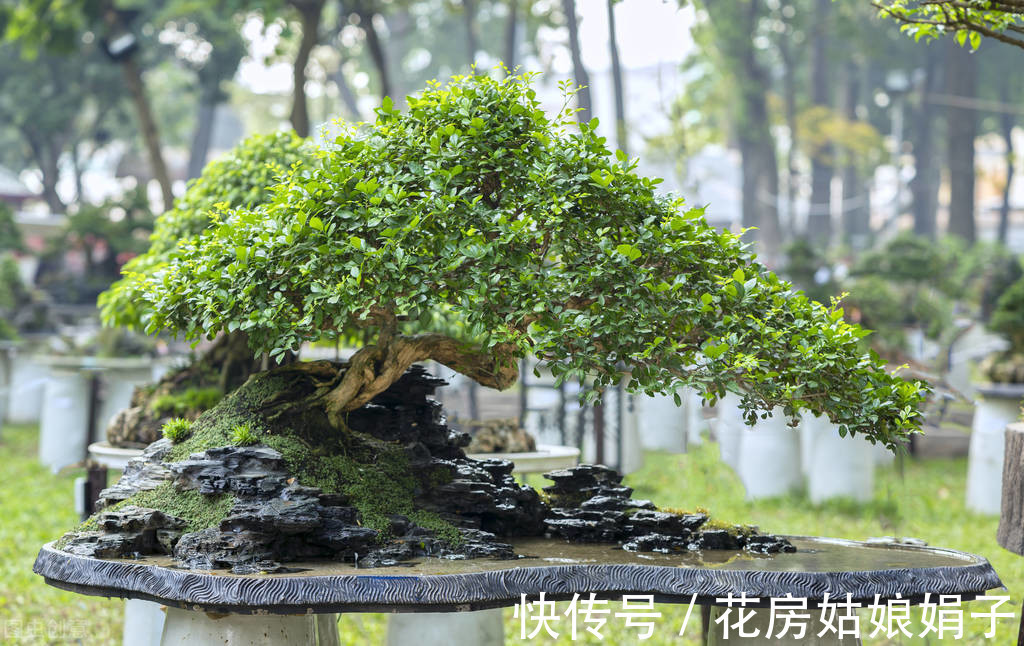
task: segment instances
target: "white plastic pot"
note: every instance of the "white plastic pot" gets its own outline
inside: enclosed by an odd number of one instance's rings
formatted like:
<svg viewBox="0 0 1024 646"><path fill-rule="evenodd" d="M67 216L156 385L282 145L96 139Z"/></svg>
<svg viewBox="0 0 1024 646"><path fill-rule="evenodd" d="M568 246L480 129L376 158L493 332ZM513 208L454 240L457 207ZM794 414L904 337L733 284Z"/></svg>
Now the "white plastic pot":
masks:
<svg viewBox="0 0 1024 646"><path fill-rule="evenodd" d="M978 388L979 398L976 402L969 448L966 499L967 509L986 514L1000 514L1001 505L1002 475L1004 455L1004 436L1007 425L1018 420L1021 413L1020 405L1024 394L1024 384L998 384Z"/></svg>
<svg viewBox="0 0 1024 646"><path fill-rule="evenodd" d="M729 393L718 401L715 407L717 418L715 424L715 437L719 445L721 461L735 469L738 464L741 435L746 427L739 405L741 400L740 396Z"/></svg>
<svg viewBox="0 0 1024 646"><path fill-rule="evenodd" d="M32 424L40 421L45 383L48 371L47 367L31 356L20 355L15 358L11 367L10 387L7 392L7 421L19 424Z"/></svg>
<svg viewBox="0 0 1024 646"><path fill-rule="evenodd" d="M113 366L102 373L102 398L96 422L96 436L90 439L94 441L102 441L106 439L105 431L112 418L121 411L129 407L135 388L149 382L153 371L151 364L148 360L139 360L137 366L124 365L120 366Z"/></svg>
<svg viewBox="0 0 1024 646"><path fill-rule="evenodd" d="M90 377L85 371L53 366L46 379L42 412L40 418L39 458L41 463L55 471L84 459L88 442L90 389Z"/></svg>
<svg viewBox="0 0 1024 646"><path fill-rule="evenodd" d="M757 423L740 434L738 459L736 471L745 488L747 500L780 496L799 489L803 481L800 460L800 436L797 429L790 427L781 409L777 407L768 419L760 419Z"/></svg>
<svg viewBox="0 0 1024 646"><path fill-rule="evenodd" d="M873 495L874 473L876 454L874 446L862 437L840 437L838 427L826 418L805 414L801 421L805 455L809 461L806 467L808 496L812 502L817 503L836 498L848 498L863 502L871 499Z"/></svg>
<svg viewBox="0 0 1024 646"><path fill-rule="evenodd" d="M644 449L668 451L674 453L686 453L688 433L687 404L684 398L683 406L677 406L672 395L649 396L637 393L634 397L634 413L637 417L637 423ZM679 397L683 397L685 393L681 392Z"/></svg>

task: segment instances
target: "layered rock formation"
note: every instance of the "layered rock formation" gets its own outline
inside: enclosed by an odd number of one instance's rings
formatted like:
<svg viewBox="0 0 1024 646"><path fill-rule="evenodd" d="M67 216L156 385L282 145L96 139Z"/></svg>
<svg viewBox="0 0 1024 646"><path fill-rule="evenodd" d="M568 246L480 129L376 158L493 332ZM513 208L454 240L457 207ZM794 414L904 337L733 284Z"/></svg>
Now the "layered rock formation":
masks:
<svg viewBox="0 0 1024 646"><path fill-rule="evenodd" d="M786 541L747 530L707 529L705 515L661 512L650 501L633 499L620 474L606 467L587 465L546 474L555 483L545 489L547 502L532 488L518 484L512 476L513 463L501 460L469 460L463 452L469 436L450 430L432 393L443 383L416 366L388 390L348 417L349 436L325 455L312 430L318 418L308 417L251 432L261 443L249 446L226 445L215 415L256 422L280 393L260 386L258 375L199 420L192 444L173 444L165 438L150 445L142 456L131 461L120 480L101 494L101 513L61 541L66 551L101 558L166 553L182 567L200 569L228 568L237 573L283 570L283 563L316 559L344 560L369 568L426 556L453 558L515 558L509 538L546 535L572 541L619 543L629 550L665 552L704 549L746 549L763 553L793 549ZM299 394L309 389L305 371L292 369L285 383ZM383 472L400 484L377 478ZM203 448L181 455L183 450L194 446ZM395 492L376 491L394 485Z"/></svg>

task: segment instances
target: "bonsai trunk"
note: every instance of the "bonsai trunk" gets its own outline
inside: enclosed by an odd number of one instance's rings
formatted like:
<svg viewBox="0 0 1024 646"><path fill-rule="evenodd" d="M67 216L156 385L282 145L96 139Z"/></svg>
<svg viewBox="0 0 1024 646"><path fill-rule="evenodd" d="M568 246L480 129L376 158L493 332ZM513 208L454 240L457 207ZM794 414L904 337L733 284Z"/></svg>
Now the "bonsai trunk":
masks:
<svg viewBox="0 0 1024 646"><path fill-rule="evenodd" d="M497 344L488 355L442 334L423 334L412 336L385 334L377 345L367 346L355 353L349 361L347 368L324 395L326 409L333 424L339 425L345 414L363 406L394 383L415 363L431 359L449 367L485 386L503 390L514 384L518 379L518 365L513 346L509 344Z"/></svg>

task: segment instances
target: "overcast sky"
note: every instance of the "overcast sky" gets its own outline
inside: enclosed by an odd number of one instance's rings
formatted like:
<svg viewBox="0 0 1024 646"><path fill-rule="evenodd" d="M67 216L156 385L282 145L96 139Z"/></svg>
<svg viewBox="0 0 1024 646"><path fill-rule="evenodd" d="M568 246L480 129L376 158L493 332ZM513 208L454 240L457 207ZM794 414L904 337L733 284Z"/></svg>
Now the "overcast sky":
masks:
<svg viewBox="0 0 1024 646"><path fill-rule="evenodd" d="M678 10L676 1L652 0L622 0L616 7L617 36L622 64L626 69L648 67L660 63L681 61L693 47L688 31L693 19L692 9ZM257 60L273 51L273 42L261 37L259 21L255 20L246 25L244 33L251 40L256 60L248 59L240 66L238 78L241 84L258 93L282 93L291 92L291 64L283 61L267 66ZM578 0L576 4L579 18L581 48L585 66L593 73L610 68L607 18L605 0ZM571 61L566 51L554 60L557 73L567 75L571 73ZM561 39L565 38L563 31L558 34Z"/></svg>

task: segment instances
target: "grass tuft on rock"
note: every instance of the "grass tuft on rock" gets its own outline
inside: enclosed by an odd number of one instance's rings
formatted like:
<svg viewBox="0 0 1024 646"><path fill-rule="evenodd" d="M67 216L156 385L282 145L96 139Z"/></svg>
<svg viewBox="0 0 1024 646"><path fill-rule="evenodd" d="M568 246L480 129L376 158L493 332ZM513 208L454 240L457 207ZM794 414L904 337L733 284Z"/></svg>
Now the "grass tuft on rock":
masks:
<svg viewBox="0 0 1024 646"><path fill-rule="evenodd" d="M171 442L176 444L184 441L190 436L192 427L192 422L183 418L175 418L165 423L162 428L163 437L171 440Z"/></svg>

